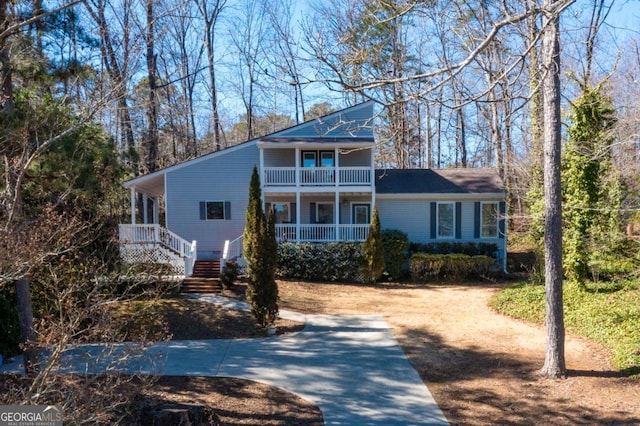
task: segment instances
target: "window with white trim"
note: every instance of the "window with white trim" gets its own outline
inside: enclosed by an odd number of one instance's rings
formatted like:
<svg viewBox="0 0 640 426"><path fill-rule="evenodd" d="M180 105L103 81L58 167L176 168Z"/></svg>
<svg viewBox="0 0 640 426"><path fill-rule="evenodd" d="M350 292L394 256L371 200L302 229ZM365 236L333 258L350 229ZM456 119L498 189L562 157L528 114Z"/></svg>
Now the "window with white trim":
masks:
<svg viewBox="0 0 640 426"><path fill-rule="evenodd" d="M438 202L436 214L437 214L437 222L436 220L437 228L437 238L454 238L455 220L455 202Z"/></svg>
<svg viewBox="0 0 640 426"><path fill-rule="evenodd" d="M480 234L482 238L497 238L498 234L499 208L498 202L481 202L481 217L480 221L481 225L481 234Z"/></svg>

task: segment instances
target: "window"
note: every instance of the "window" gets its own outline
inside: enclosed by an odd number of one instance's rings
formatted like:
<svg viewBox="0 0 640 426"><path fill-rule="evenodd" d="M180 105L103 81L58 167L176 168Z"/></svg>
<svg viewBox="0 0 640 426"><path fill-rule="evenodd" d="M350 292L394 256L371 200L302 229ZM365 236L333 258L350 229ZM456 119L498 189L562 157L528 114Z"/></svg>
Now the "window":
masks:
<svg viewBox="0 0 640 426"><path fill-rule="evenodd" d="M206 220L225 220L225 203L222 201L206 201Z"/></svg>
<svg viewBox="0 0 640 426"><path fill-rule="evenodd" d="M437 238L454 238L455 210L455 203L451 202L445 203L437 203Z"/></svg>
<svg viewBox="0 0 640 426"><path fill-rule="evenodd" d="M352 224L370 224L370 204L352 204Z"/></svg>
<svg viewBox="0 0 640 426"><path fill-rule="evenodd" d="M322 152L320 152L320 160L321 158L320 166L323 167L334 167L334 152L326 151Z"/></svg>
<svg viewBox="0 0 640 426"><path fill-rule="evenodd" d="M334 207L333 203L317 203L316 206L317 211L316 212L316 222L320 224L330 224L334 223Z"/></svg>
<svg viewBox="0 0 640 426"><path fill-rule="evenodd" d="M302 154L303 163L302 166L306 168L309 167L316 167L316 152L314 151L304 151Z"/></svg>
<svg viewBox="0 0 640 426"><path fill-rule="evenodd" d="M483 202L481 205L481 237L486 238L494 238L498 237L498 221L499 217L498 210L498 202Z"/></svg>
<svg viewBox="0 0 640 426"><path fill-rule="evenodd" d="M275 218L275 222L280 224L285 223L291 223L291 214L290 203L286 202L275 202L271 204L274 211Z"/></svg>

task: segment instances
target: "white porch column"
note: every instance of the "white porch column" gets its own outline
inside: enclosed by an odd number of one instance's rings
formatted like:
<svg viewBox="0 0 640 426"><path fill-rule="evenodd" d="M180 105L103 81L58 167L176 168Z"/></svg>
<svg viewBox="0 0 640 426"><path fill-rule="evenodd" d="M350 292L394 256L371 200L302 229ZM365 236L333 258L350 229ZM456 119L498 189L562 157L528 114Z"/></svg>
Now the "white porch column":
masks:
<svg viewBox="0 0 640 426"><path fill-rule="evenodd" d="M370 177L371 181L370 187L371 191L371 206L372 210L375 204L375 164L374 149L372 146L371 151L371 173Z"/></svg>
<svg viewBox="0 0 640 426"><path fill-rule="evenodd" d="M301 212L301 199L299 190L297 190L296 193L296 225L295 223L296 229L296 241L300 241L300 234Z"/></svg>
<svg viewBox="0 0 640 426"><path fill-rule="evenodd" d="M130 199L131 209L131 224L134 225L136 224L136 192L134 187L131 187L130 189L131 201Z"/></svg>
<svg viewBox="0 0 640 426"><path fill-rule="evenodd" d="M339 150L336 146L334 149L334 163L335 177L334 182L335 180L335 185L337 188L340 184L339 162Z"/></svg>
<svg viewBox="0 0 640 426"><path fill-rule="evenodd" d="M266 179L264 167L264 152L263 148L260 148L259 151L259 166L258 164L259 170L259 175L262 187L266 183L265 179Z"/></svg>
<svg viewBox="0 0 640 426"><path fill-rule="evenodd" d="M297 146L295 149L295 176L294 178L296 187L300 187L300 181L299 176L301 172L300 167L300 150Z"/></svg>
<svg viewBox="0 0 640 426"><path fill-rule="evenodd" d="M339 231L340 231L339 227L340 221L340 195L339 191L336 190L334 200L335 198L334 216L335 216L334 220L335 224L335 236L334 240L336 241L340 241L340 235Z"/></svg>
<svg viewBox="0 0 640 426"><path fill-rule="evenodd" d="M157 196L153 198L153 223L159 224L159 201Z"/></svg>
<svg viewBox="0 0 640 426"><path fill-rule="evenodd" d="M144 224L148 224L149 223L148 218L148 198L147 194L143 194L143 222Z"/></svg>

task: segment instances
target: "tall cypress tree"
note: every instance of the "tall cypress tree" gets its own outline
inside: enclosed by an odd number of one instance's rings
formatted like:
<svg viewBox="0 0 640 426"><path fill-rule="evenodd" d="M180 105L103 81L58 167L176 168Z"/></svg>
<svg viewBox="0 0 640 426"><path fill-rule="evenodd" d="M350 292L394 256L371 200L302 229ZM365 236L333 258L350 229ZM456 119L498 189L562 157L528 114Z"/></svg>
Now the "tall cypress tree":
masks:
<svg viewBox="0 0 640 426"><path fill-rule="evenodd" d="M367 264L367 268L370 275L369 278L375 282L381 277L384 269L384 250L382 240L380 222L376 207L374 206L372 214L372 218L369 233L363 245L364 254Z"/></svg>
<svg viewBox="0 0 640 426"><path fill-rule="evenodd" d="M249 201L246 213L246 222L243 237L243 247L244 255L247 265L248 284L247 293L247 299L251 307L251 312L256 319L260 327L265 328L276 322L278 315L278 289L275 280L277 243L275 237L275 216L271 209L267 222L263 211L259 175L256 167L254 167L249 190Z"/></svg>

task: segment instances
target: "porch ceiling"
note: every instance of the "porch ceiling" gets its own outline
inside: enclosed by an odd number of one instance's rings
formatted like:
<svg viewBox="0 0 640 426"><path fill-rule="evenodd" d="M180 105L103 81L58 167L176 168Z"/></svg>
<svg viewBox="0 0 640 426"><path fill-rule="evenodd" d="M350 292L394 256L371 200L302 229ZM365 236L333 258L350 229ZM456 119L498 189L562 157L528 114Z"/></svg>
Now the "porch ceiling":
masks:
<svg viewBox="0 0 640 426"><path fill-rule="evenodd" d="M154 197L165 195L165 173L156 173L148 175L139 177L128 181L123 185L127 188L134 188L138 193L142 193Z"/></svg>

